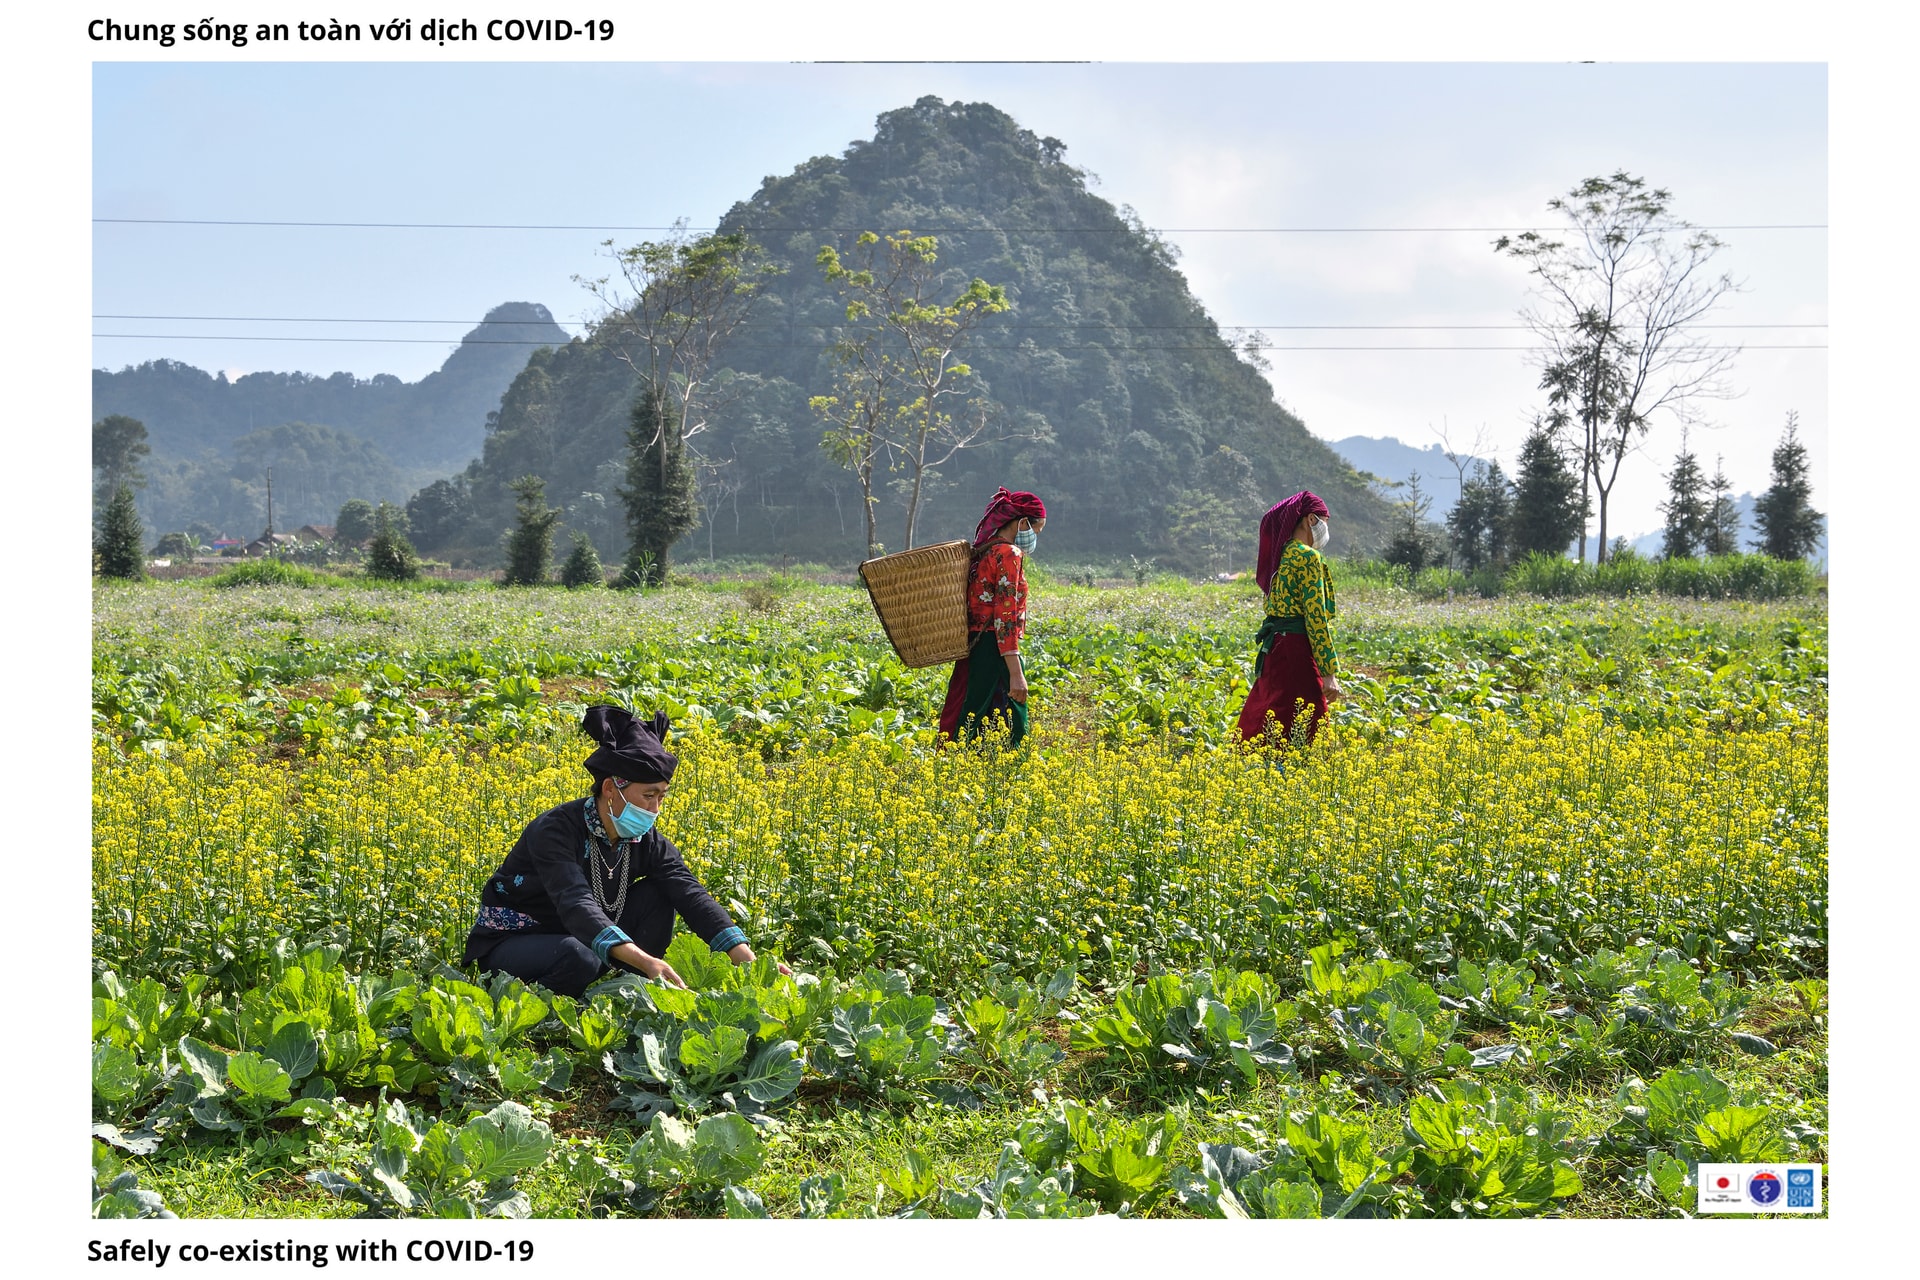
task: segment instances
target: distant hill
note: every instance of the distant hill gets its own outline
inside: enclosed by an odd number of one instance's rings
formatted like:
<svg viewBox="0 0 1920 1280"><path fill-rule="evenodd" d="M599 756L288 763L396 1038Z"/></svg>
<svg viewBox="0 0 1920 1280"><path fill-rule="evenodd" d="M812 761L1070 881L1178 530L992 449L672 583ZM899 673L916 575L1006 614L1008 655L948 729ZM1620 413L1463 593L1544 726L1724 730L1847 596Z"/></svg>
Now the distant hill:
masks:
<svg viewBox="0 0 1920 1280"><path fill-rule="evenodd" d="M346 373L255 372L232 380L171 359L93 373L93 420L122 413L146 423L152 455L145 468L152 480L138 497L148 530L180 529L196 522L237 535L258 533L265 516L265 467L275 467L275 523L283 528L330 520L347 497L401 501L426 481L462 466L482 446L488 417L536 344L564 344L570 339L543 304L512 302L493 308L435 372L412 384L388 374L362 380ZM289 435L291 423L307 428Z"/></svg>
<svg viewBox="0 0 1920 1280"><path fill-rule="evenodd" d="M1177 267L1177 250L1088 187L1088 174L1065 161L1062 141L1035 136L993 105L925 99L878 117L873 137L769 179L722 218L722 229L750 232L786 271L770 285L750 329L722 354L725 402L710 409L711 427L693 442L708 463L705 523L674 554L773 554L848 564L864 552L858 484L819 449L821 426L807 399L831 389L831 345L845 323L844 308L824 283L814 257L824 243L846 249L859 229L936 233L948 297L974 276L1005 287L1014 309L983 326L965 357L997 420L1047 434L1044 443L1006 442L963 452L942 469L919 522L922 542L970 534L984 501L999 484L1041 492L1051 512L1042 555L1124 561L1130 553L1192 568L1250 566L1258 517L1276 498L1309 486L1340 507L1350 548L1379 545L1390 509L1345 462L1276 401L1270 384L1226 340ZM571 527L592 534L605 557L625 550L617 492L624 468L624 433L636 388L631 371L586 341L534 356L507 394L480 457L413 503L415 538L445 554L492 561L514 513L508 483L523 473L540 474ZM901 546L905 509L895 492L880 493L880 536L892 550Z"/></svg>
<svg viewBox="0 0 1920 1280"><path fill-rule="evenodd" d="M1419 448L1392 437L1381 438L1353 436L1332 442L1331 448L1360 471L1369 473L1391 484L1404 484L1412 475L1419 475L1422 492L1433 499L1428 519L1437 523L1445 520L1459 498L1459 473L1438 443ZM1469 471L1481 459L1468 454L1463 460ZM1390 491L1395 500L1405 496L1405 489Z"/></svg>

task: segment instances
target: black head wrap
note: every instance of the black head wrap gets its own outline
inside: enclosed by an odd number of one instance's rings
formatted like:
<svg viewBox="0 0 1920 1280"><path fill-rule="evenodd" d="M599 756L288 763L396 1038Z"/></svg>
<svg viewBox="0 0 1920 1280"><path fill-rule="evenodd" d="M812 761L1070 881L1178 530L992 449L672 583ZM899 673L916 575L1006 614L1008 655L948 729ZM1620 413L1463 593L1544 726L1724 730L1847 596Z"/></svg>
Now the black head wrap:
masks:
<svg viewBox="0 0 1920 1280"><path fill-rule="evenodd" d="M663 712L656 712L651 721L641 721L621 707L596 704L585 709L581 729L601 745L583 762L589 770L636 782L653 783L670 781L678 759L662 745L669 729L669 720Z"/></svg>

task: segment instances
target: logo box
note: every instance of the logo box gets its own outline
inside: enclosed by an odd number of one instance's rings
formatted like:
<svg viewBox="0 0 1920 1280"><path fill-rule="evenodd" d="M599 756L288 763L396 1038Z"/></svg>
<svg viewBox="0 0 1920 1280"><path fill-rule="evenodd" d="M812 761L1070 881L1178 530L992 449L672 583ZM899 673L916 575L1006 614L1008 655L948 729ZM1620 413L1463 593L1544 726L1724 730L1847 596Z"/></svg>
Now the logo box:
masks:
<svg viewBox="0 0 1920 1280"><path fill-rule="evenodd" d="M1821 1211L1822 1166L1813 1164L1761 1163L1701 1163L1697 1171L1697 1213L1817 1213Z"/></svg>

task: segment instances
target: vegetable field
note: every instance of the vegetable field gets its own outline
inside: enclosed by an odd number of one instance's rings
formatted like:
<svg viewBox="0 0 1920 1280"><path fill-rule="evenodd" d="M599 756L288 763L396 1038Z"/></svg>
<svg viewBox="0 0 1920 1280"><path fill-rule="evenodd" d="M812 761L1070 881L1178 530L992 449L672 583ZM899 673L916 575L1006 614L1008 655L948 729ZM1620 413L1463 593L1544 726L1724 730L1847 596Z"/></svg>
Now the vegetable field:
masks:
<svg viewBox="0 0 1920 1280"><path fill-rule="evenodd" d="M931 747L946 671L901 669L859 591L778 578L647 593L151 585L96 588L93 752L95 1213L120 1215L963 1216L1671 1216L1690 1213L1699 1161L1826 1159L1827 631L1824 597L1748 602L1659 597L1427 601L1385 586L1343 592L1337 634L1350 696L1317 744L1280 760L1240 750L1231 729L1248 681L1257 605L1244 586L1038 587L1025 651L1037 728L1021 749ZM577 1001L455 968L481 883L530 817L585 790L579 711L594 700L668 712L682 764L660 821L763 958L739 970L682 933L668 956L693 990L615 977Z"/></svg>

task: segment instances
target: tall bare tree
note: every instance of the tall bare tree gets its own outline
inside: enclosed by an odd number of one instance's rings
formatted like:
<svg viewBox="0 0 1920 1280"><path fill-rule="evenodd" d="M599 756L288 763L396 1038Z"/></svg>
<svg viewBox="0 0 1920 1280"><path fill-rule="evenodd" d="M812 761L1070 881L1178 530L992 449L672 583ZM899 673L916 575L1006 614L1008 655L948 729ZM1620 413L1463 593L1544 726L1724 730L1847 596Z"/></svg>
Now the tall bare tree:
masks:
<svg viewBox="0 0 1920 1280"><path fill-rule="evenodd" d="M1565 220L1564 239L1533 231L1495 240L1493 248L1529 265L1537 301L1521 309L1521 317L1539 338L1543 386L1551 406L1573 430L1583 474L1583 501L1596 494L1599 523L1595 561L1606 559L1609 501L1625 458L1662 414L1684 423L1696 420L1695 401L1733 395L1725 380L1738 349L1702 335L1698 325L1737 285L1727 274L1710 275L1710 262L1725 244L1708 231L1673 217L1670 192L1620 171L1584 181L1547 205ZM1587 532L1581 525L1579 555L1585 559Z"/></svg>
<svg viewBox="0 0 1920 1280"><path fill-rule="evenodd" d="M702 518L701 523L709 530L709 562L714 560L714 529L719 512L731 501L735 501L745 481L736 456L718 459L703 456L693 460L697 476L696 495Z"/></svg>

